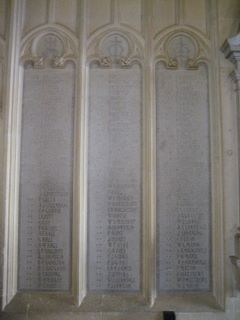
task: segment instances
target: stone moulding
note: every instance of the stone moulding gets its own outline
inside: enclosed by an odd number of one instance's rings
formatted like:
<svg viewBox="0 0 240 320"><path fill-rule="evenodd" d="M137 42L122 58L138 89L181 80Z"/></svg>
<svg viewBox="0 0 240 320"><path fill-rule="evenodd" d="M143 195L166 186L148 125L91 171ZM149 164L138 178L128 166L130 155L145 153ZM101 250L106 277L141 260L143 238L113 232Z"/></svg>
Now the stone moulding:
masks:
<svg viewBox="0 0 240 320"><path fill-rule="evenodd" d="M190 27L186 26L180 26L178 27L170 27L157 34L153 42L154 66L155 74L159 65L163 68L177 72L179 70L189 70L189 72L193 72L203 66L207 69L208 85L209 118L210 134L209 138L210 148L211 174L211 262L211 287L208 293L205 294L205 302L217 309L225 309L224 266L223 241L223 208L222 204L223 194L222 167L221 151L222 147L221 131L221 112L219 100L219 92L216 80L219 76L217 68L217 64L213 63L217 57L218 49L214 47L209 39ZM179 296L179 292L174 292L169 295L161 292L157 296L155 306L167 306L170 300L177 305ZM196 293L192 301L191 295L188 296L188 302L195 305L203 303L201 294ZM153 113L157 114L155 108ZM155 90L153 96L156 97ZM168 299L170 295L172 299Z"/></svg>
<svg viewBox="0 0 240 320"><path fill-rule="evenodd" d="M144 57L143 50L143 43L136 37L131 33L125 31L118 28L114 28L116 29L109 30L97 36L92 38L88 45L88 60L87 58L88 65L94 63L103 68L110 68L114 67L123 68L129 68L135 63L142 65Z"/></svg>
<svg viewBox="0 0 240 320"><path fill-rule="evenodd" d="M68 31L67 33L57 26L51 27L47 26L44 28L39 28L31 33L23 39L22 43L21 56L21 61L24 66L30 65L34 68L44 68L50 65L51 67L56 68L64 68L67 62L73 62L75 65L78 54L77 49L77 42L75 38Z"/></svg>
<svg viewBox="0 0 240 320"><path fill-rule="evenodd" d="M191 31L187 29L180 29L165 34L163 35L159 34L155 41L154 49L155 51L155 57L156 63L160 62L164 63L167 69L179 69L183 68L189 70L194 70L198 69L200 63L209 63L209 47L207 41L204 41L199 37Z"/></svg>
<svg viewBox="0 0 240 320"><path fill-rule="evenodd" d="M240 33L237 34L237 35L226 40L223 45L221 49L224 54L226 59L233 63L234 67L234 69L230 76L233 82L236 86L237 102L237 109L239 113L240 101ZM240 227L238 227L237 232L235 235L235 254L229 257L231 262L235 267L237 272L236 280L238 284L239 287L240 285ZM238 121L238 144L239 142L239 135L240 131L239 127L240 123ZM238 159L238 171L239 169L240 159Z"/></svg>
<svg viewBox="0 0 240 320"><path fill-rule="evenodd" d="M223 45L222 47L222 51L227 59L231 61L236 67L238 69L240 69L240 33L235 36L226 40Z"/></svg>

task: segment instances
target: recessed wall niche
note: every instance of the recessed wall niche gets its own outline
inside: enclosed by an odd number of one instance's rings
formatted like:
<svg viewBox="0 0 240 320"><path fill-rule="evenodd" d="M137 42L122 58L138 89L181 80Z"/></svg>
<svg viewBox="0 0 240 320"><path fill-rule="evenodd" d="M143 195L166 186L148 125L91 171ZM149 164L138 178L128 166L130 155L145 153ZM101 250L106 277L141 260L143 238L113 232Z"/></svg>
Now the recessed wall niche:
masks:
<svg viewBox="0 0 240 320"><path fill-rule="evenodd" d="M173 37L167 42L166 51L167 60L158 62L156 66L156 106L157 130L156 134L157 140L157 286L159 291L209 291L211 287L211 177L210 150L210 124L208 67L199 57L199 50L196 43L189 36L181 34Z"/></svg>
<svg viewBox="0 0 240 320"><path fill-rule="evenodd" d="M112 33L102 39L97 47L97 51L90 62L89 70L88 109L88 232L88 287L90 291L127 291L132 292L141 290L141 244L142 196L142 70L135 49L135 45L126 37L118 33Z"/></svg>
<svg viewBox="0 0 240 320"><path fill-rule="evenodd" d="M70 290L71 284L72 211L73 193L73 151L74 139L75 71L74 64L69 59L74 55L66 56L68 41L63 39L58 35L53 33L37 37L32 42L29 51L23 56L24 68L23 102L22 107L22 129L20 175L20 187L19 208L20 212L19 243L19 265L18 284L19 290L61 291Z"/></svg>

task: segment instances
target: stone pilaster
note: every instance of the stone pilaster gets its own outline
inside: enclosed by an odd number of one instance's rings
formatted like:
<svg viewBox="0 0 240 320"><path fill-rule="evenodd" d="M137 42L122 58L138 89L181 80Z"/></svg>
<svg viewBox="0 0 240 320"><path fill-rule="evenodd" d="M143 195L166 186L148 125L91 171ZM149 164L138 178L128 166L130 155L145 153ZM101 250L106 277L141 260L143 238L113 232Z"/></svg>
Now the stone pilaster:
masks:
<svg viewBox="0 0 240 320"><path fill-rule="evenodd" d="M235 67L233 71L230 75L233 82L234 82L237 96L237 108L239 116L240 114L240 32L235 36L226 40L222 47L222 51L227 59L233 63ZM235 238L235 255L231 256L230 257L231 261L236 268L236 275L237 285L240 290L240 233L240 227L239 227L236 233ZM238 145L240 145L240 119L238 115ZM239 169L240 167L240 158L238 162L239 164ZM239 215L239 219L240 221L240 217Z"/></svg>

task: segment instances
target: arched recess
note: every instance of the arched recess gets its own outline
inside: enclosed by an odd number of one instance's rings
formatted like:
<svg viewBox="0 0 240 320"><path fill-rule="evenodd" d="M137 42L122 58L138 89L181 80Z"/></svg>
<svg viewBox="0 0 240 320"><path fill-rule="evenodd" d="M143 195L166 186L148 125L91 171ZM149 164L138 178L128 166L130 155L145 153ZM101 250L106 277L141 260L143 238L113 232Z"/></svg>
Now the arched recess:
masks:
<svg viewBox="0 0 240 320"><path fill-rule="evenodd" d="M104 44L103 43L109 36L115 35L121 37L126 40L127 52L123 53L122 59L128 59L130 64L136 62L137 62L143 65L144 57L144 40L142 37L125 27L116 27L112 26L114 27L102 28L96 32L89 38L87 46L87 60L89 64L94 61L98 61L101 64L104 57L110 56L103 48ZM122 66L124 67L124 61L121 61Z"/></svg>
<svg viewBox="0 0 240 320"><path fill-rule="evenodd" d="M201 43L205 46L210 47L210 42L209 38L198 29L194 28L193 26L181 25L175 26L177 25L171 25L173 26L169 26L160 31L155 34L154 39L155 43L161 39L164 39L175 33L175 34L183 32L190 35L194 38L200 43Z"/></svg>
<svg viewBox="0 0 240 320"><path fill-rule="evenodd" d="M193 304L197 308L224 308L223 250L222 201L221 160L221 136L220 132L221 114L215 94L216 90L214 80L216 76L209 41L188 27L181 27L158 34L154 41L155 71L155 81L156 151L156 261L156 284L157 298L153 309L179 310L188 309L193 311Z"/></svg>
<svg viewBox="0 0 240 320"><path fill-rule="evenodd" d="M59 26L45 25L33 30L22 39L17 65L19 84L18 100L15 105L17 146L13 145L16 153L16 160L8 171L14 176L15 194L9 194L9 202L14 204L12 209L6 208L6 214L8 221L20 221L16 224L10 223L11 233L7 228L5 237L9 252L5 264L6 283L4 308L10 310L14 309L17 305L21 306L21 310L26 310L26 297L32 291L33 306L36 296L43 302L37 308L45 305L47 300L54 296L53 303L58 310L74 308L74 304L78 299L79 290L78 273L78 226L78 176L73 174L79 160L77 155L78 145L77 139L79 111L78 107L79 95L77 90L78 78L78 40L66 28Z"/></svg>
<svg viewBox="0 0 240 320"><path fill-rule="evenodd" d="M126 28L112 27L98 33L91 37L88 43L86 56L87 66L86 99L85 112L86 134L87 175L85 183L86 213L84 211L87 233L83 243L87 243L87 250L83 266L87 266L84 278L86 294L82 301L81 307L85 310L92 310L93 306L95 311L109 310L116 311L139 306L145 302L146 292L146 263L141 238L146 231L143 224L144 216L144 202L145 188L143 171L144 165L144 151L145 145L144 120L145 112L143 72L144 64L144 48L143 41L132 32L126 31ZM120 197L124 198L129 211L121 218L120 212L117 219L117 211L116 202L120 201ZM119 230L129 221L128 227L123 230L117 240L113 242L114 230ZM117 245L122 250L123 260L113 258ZM135 203L134 208L130 203Z"/></svg>
<svg viewBox="0 0 240 320"><path fill-rule="evenodd" d="M46 47L47 50L52 50L49 47L51 39L49 38L52 37L55 42L51 44L55 52L49 52L50 57L51 56L53 67L63 67L67 61L71 61L75 63L78 56L78 41L74 34L73 34L63 27L59 26L45 25L46 26L39 27L35 29L29 33L22 39L21 50L21 59L23 63L27 63L31 62L35 67L44 67L44 64L47 57L46 56L39 46L41 45ZM48 36L48 48L46 43L40 43L45 40Z"/></svg>
<svg viewBox="0 0 240 320"><path fill-rule="evenodd" d="M194 68L194 64L196 65L202 62L204 63L208 63L210 59L210 45L209 40L203 37L202 34L198 33L194 30L188 27L183 27L175 29L169 28L163 32L158 33L154 40L154 53L156 62L163 61L166 65L167 68L173 68L173 69L177 67L177 61L173 61L177 59L172 56L176 56L176 53L170 52L169 49L169 44L175 37L183 36L190 40L189 45L191 45L193 51L187 66L188 69Z"/></svg>
<svg viewBox="0 0 240 320"><path fill-rule="evenodd" d="M77 101L75 96L77 48L75 40L66 33L54 27L50 28L46 27L36 30L24 39L21 54L21 58L24 68L23 95L22 126L20 173L19 212L20 225L19 234L19 259L18 286L19 290L48 291L65 291L72 293L72 284L76 282L76 276L73 271L77 268L72 263L77 252L72 251L75 234L72 238L72 232L76 217L74 202L75 198L73 189L74 183L74 158L75 150L74 141L76 106ZM55 276L52 270L51 265L55 265ZM34 263L37 255L38 262ZM48 240L47 235L52 235ZM29 210L29 204L33 209Z"/></svg>

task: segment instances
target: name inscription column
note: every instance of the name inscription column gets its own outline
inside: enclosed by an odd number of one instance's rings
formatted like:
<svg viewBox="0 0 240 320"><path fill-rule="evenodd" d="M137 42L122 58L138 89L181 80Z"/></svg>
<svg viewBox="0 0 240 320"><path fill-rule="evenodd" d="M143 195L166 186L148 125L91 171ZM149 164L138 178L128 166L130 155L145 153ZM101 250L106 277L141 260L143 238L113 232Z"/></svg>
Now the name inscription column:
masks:
<svg viewBox="0 0 240 320"><path fill-rule="evenodd" d="M125 40L118 36L113 36L108 39L107 46L112 56L112 65L104 69L94 64L90 68L89 93L89 122L88 181L88 285L90 291L140 291L140 279L141 251L140 245L141 227L141 131L142 124L141 91L141 69L137 64L122 70L117 63L117 55L124 51Z"/></svg>
<svg viewBox="0 0 240 320"><path fill-rule="evenodd" d="M194 51L194 46L190 39L184 36L180 36L173 39L169 46L169 54L174 57L171 66L173 70L166 69L165 65L159 63L156 68L157 120L157 232L158 239L157 260L158 291L209 291L211 287L211 262L210 258L211 252L211 190L209 110L208 87L208 71L205 65L193 65Z"/></svg>
<svg viewBox="0 0 240 320"><path fill-rule="evenodd" d="M28 64L25 68L24 75L22 122L21 160L20 175L20 223L19 234L20 238L19 255L19 290L43 290L50 291L69 290L71 285L71 239L72 207L72 189L73 181L72 177L73 159L73 128L74 106L74 68L72 64L63 65L59 68L53 68L52 64L58 61L57 55L61 55L62 45L58 38L51 35L44 38L37 44L42 58L34 62L34 66Z"/></svg>

